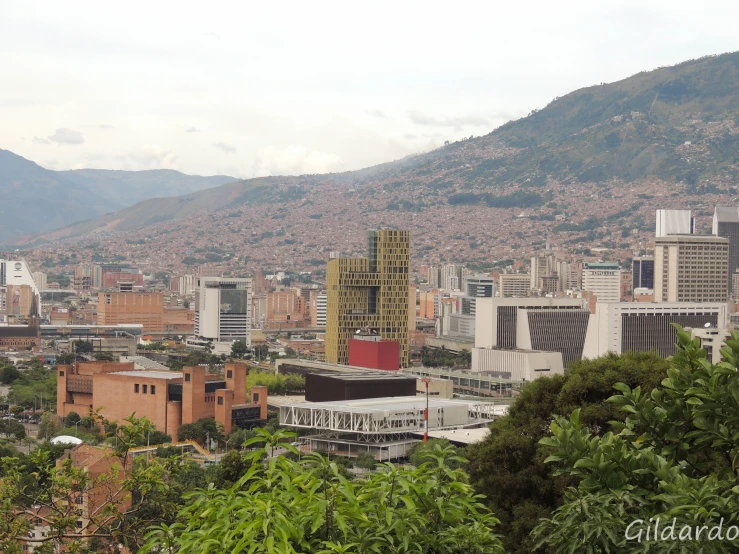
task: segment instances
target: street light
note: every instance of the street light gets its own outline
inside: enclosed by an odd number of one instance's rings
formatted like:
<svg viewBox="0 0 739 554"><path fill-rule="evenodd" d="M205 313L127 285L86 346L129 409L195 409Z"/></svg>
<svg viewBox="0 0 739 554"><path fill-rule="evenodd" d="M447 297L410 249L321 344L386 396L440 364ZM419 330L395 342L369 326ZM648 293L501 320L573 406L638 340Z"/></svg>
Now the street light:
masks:
<svg viewBox="0 0 739 554"><path fill-rule="evenodd" d="M428 441L429 414L429 384L431 380L430 377L426 376L421 380L425 383L426 397L426 408L424 412L425 427L424 436L424 444Z"/></svg>

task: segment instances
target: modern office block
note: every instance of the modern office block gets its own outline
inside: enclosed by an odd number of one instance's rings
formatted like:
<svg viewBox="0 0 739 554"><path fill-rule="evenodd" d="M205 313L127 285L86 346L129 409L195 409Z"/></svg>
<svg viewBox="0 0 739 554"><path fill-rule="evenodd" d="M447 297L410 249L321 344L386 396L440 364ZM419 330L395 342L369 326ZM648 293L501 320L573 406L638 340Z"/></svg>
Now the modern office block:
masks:
<svg viewBox="0 0 739 554"><path fill-rule="evenodd" d="M727 329L727 303L710 303L667 302L659 303L625 303L598 303L587 336L584 357L595 358L610 352L618 354L628 351L654 351L665 358L676 353L677 336L673 323L686 327L702 331L710 329Z"/></svg>
<svg viewBox="0 0 739 554"><path fill-rule="evenodd" d="M724 302L728 299L729 283L729 239L710 235L672 235L655 239L654 302Z"/></svg>
<svg viewBox="0 0 739 554"><path fill-rule="evenodd" d="M656 211L656 238L664 237L676 234L684 235L689 234L694 234L695 230L694 219L690 210L668 210L662 209Z"/></svg>
<svg viewBox="0 0 739 554"><path fill-rule="evenodd" d="M582 289L596 295L598 302L619 302L621 298L621 272L619 264L607 262L605 263L587 263L583 264L582 280Z"/></svg>
<svg viewBox="0 0 739 554"><path fill-rule="evenodd" d="M499 298L478 300L475 330L475 347L494 349L521 349L561 353L565 366L581 358L591 313L587 308L587 300L581 299L535 297L523 299L507 299Z"/></svg>
<svg viewBox="0 0 739 554"><path fill-rule="evenodd" d="M643 257L635 257L632 262L632 291L635 289L654 289L654 257L650 256Z"/></svg>
<svg viewBox="0 0 739 554"><path fill-rule="evenodd" d="M531 274L501 274L499 277L499 296L502 298L522 298L530 296L531 288Z"/></svg>
<svg viewBox="0 0 739 554"><path fill-rule="evenodd" d="M735 296L739 292L739 287L734 285L735 278L739 269L739 207L722 207L716 206L714 214L712 234L722 237L727 238L729 242L729 252L728 275L729 292Z"/></svg>
<svg viewBox="0 0 739 554"><path fill-rule="evenodd" d="M251 312L251 279L241 278L198 277L196 282L195 301L195 336L208 341L226 343L240 340L250 346Z"/></svg>
<svg viewBox="0 0 739 554"><path fill-rule="evenodd" d="M380 230L368 232L368 258L337 258L329 260L327 267L327 312L326 335L326 362L348 364L348 349L349 341L357 330L368 329L374 331L384 339L396 341L400 344L400 366L408 366L409 331L408 332L410 239L410 231L392 230Z"/></svg>

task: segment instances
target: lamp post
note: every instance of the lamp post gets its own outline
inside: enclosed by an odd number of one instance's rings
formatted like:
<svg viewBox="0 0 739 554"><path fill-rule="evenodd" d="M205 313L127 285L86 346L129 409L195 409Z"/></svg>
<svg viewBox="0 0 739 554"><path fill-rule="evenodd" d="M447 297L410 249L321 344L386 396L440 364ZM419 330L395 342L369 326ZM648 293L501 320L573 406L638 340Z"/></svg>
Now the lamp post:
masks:
<svg viewBox="0 0 739 554"><path fill-rule="evenodd" d="M421 380L425 383L426 399L426 408L424 412L425 427L424 436L424 444L428 441L429 414L429 389L430 377L426 376Z"/></svg>

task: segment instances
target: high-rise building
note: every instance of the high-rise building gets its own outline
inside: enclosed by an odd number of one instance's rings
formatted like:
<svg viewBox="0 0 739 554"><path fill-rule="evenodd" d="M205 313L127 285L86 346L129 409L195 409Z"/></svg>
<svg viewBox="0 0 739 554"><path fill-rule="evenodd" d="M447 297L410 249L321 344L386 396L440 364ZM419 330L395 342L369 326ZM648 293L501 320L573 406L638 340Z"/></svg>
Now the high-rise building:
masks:
<svg viewBox="0 0 739 554"><path fill-rule="evenodd" d="M499 279L499 296L503 298L522 298L530 296L531 288L531 274L500 274Z"/></svg>
<svg viewBox="0 0 739 554"><path fill-rule="evenodd" d="M722 207L716 206L713 219L712 234L729 239L729 263L728 267L729 285L729 292L733 295L739 294L739 288L734 286L734 279L739 269L739 207Z"/></svg>
<svg viewBox="0 0 739 554"><path fill-rule="evenodd" d="M687 235L695 233L695 225L691 210L669 210L661 209L656 211L656 238L665 237L671 235Z"/></svg>
<svg viewBox="0 0 739 554"><path fill-rule="evenodd" d="M620 266L616 263L604 262L598 263L585 263L583 266L582 289L596 295L598 302L619 302L621 297L621 283Z"/></svg>
<svg viewBox="0 0 739 554"><path fill-rule="evenodd" d="M461 298L461 313L465 315L475 316L476 298L490 298L495 296L495 278L486 274L477 274L475 275L469 275L465 278L464 285L464 291L465 295Z"/></svg>
<svg viewBox="0 0 739 554"><path fill-rule="evenodd" d="M587 358L596 358L611 352L618 354L628 351L642 352L656 351L662 358L676 354L677 337L673 323L694 329L694 336L727 328L727 304L722 302L706 303L680 302L646 303L631 302L615 303L599 303L592 319L583 356ZM712 354L719 355L720 347L713 350Z"/></svg>
<svg viewBox="0 0 739 554"><path fill-rule="evenodd" d="M656 238L654 260L654 302L726 302L728 298L729 262L729 239L710 235L673 235Z"/></svg>
<svg viewBox="0 0 739 554"><path fill-rule="evenodd" d="M38 289L46 289L48 284L48 277L46 273L42 272L33 272L32 276L35 283Z"/></svg>
<svg viewBox="0 0 739 554"><path fill-rule="evenodd" d="M427 272L427 283L430 288L438 288L440 285L440 271L439 267L435 266L429 266Z"/></svg>
<svg viewBox="0 0 739 554"><path fill-rule="evenodd" d="M98 292L98 310L97 321L98 325L112 326L122 324L142 324L144 332L163 332L164 293L140 292L122 292Z"/></svg>
<svg viewBox="0 0 739 554"><path fill-rule="evenodd" d="M8 260L0 259L0 323L9 323L8 314L16 316L16 322L20 323L25 318L32 316L38 316L40 312L40 297L39 288L25 260Z"/></svg>
<svg viewBox="0 0 739 554"><path fill-rule="evenodd" d="M443 264L440 269L440 288L446 290L452 291L461 289L462 277L462 272L464 268L455 264Z"/></svg>
<svg viewBox="0 0 739 554"><path fill-rule="evenodd" d="M557 264L554 252L550 248L549 242L547 242L545 250L536 255L531 258L531 277L530 288L533 290L540 290L543 278L557 276Z"/></svg>
<svg viewBox="0 0 739 554"><path fill-rule="evenodd" d="M312 291L310 301L311 323L311 327L326 327L326 318L327 296L325 292Z"/></svg>
<svg viewBox="0 0 739 554"><path fill-rule="evenodd" d="M405 368L408 364L409 336L408 332L410 239L410 231L394 230L380 230L368 232L368 258L337 258L329 260L327 267L327 299L326 362L346 364L348 360L348 346L350 338L359 330L367 328L374 331L384 339L397 341L400 345L400 365Z"/></svg>
<svg viewBox="0 0 739 554"><path fill-rule="evenodd" d="M632 289L654 289L654 257L650 256L645 256L643 257L635 257L632 262Z"/></svg>
<svg viewBox="0 0 739 554"><path fill-rule="evenodd" d="M238 340L250 345L251 315L251 279L245 278L231 278L207 277L199 276L196 281L195 302L195 334L198 338L217 343L231 343Z"/></svg>
<svg viewBox="0 0 739 554"><path fill-rule="evenodd" d="M581 359L591 314L587 307L587 301L583 299L534 297L536 298L494 298L478 299L475 332L475 348L473 352L473 368L476 357L475 351L482 349L519 349L561 353L565 367L576 360Z"/></svg>
<svg viewBox="0 0 739 554"><path fill-rule="evenodd" d="M276 292L266 293L267 307L266 320L264 325L264 329L277 328L301 327L307 326L309 315L308 302L300 295L296 289L289 289Z"/></svg>
<svg viewBox="0 0 739 554"><path fill-rule="evenodd" d="M194 294L196 286L196 279L195 275L191 274L186 274L180 277L179 276L178 292L183 295L189 295Z"/></svg>

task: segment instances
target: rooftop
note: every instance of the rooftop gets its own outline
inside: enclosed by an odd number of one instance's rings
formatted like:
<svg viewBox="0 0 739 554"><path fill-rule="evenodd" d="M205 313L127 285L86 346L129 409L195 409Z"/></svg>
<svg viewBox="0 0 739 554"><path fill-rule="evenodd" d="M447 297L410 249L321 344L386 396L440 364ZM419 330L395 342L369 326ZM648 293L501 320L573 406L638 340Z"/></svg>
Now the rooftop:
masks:
<svg viewBox="0 0 739 554"><path fill-rule="evenodd" d="M446 439L454 443L471 444L479 442L483 440L489 435L490 430L487 426L482 428L448 430L430 430L428 433L429 438L440 439Z"/></svg>
<svg viewBox="0 0 739 554"><path fill-rule="evenodd" d="M131 371L111 372L112 375L130 376L154 379L170 380L182 378L182 372L174 371L160 371L138 370Z"/></svg>
<svg viewBox="0 0 739 554"><path fill-rule="evenodd" d="M414 396L410 397L393 397L339 401L317 402L305 402L288 405L291 407L317 409L326 409L350 411L354 413L370 413L409 410L425 410L427 400L425 396ZM429 397L428 402L429 409L466 406L483 404L479 402L444 399Z"/></svg>

